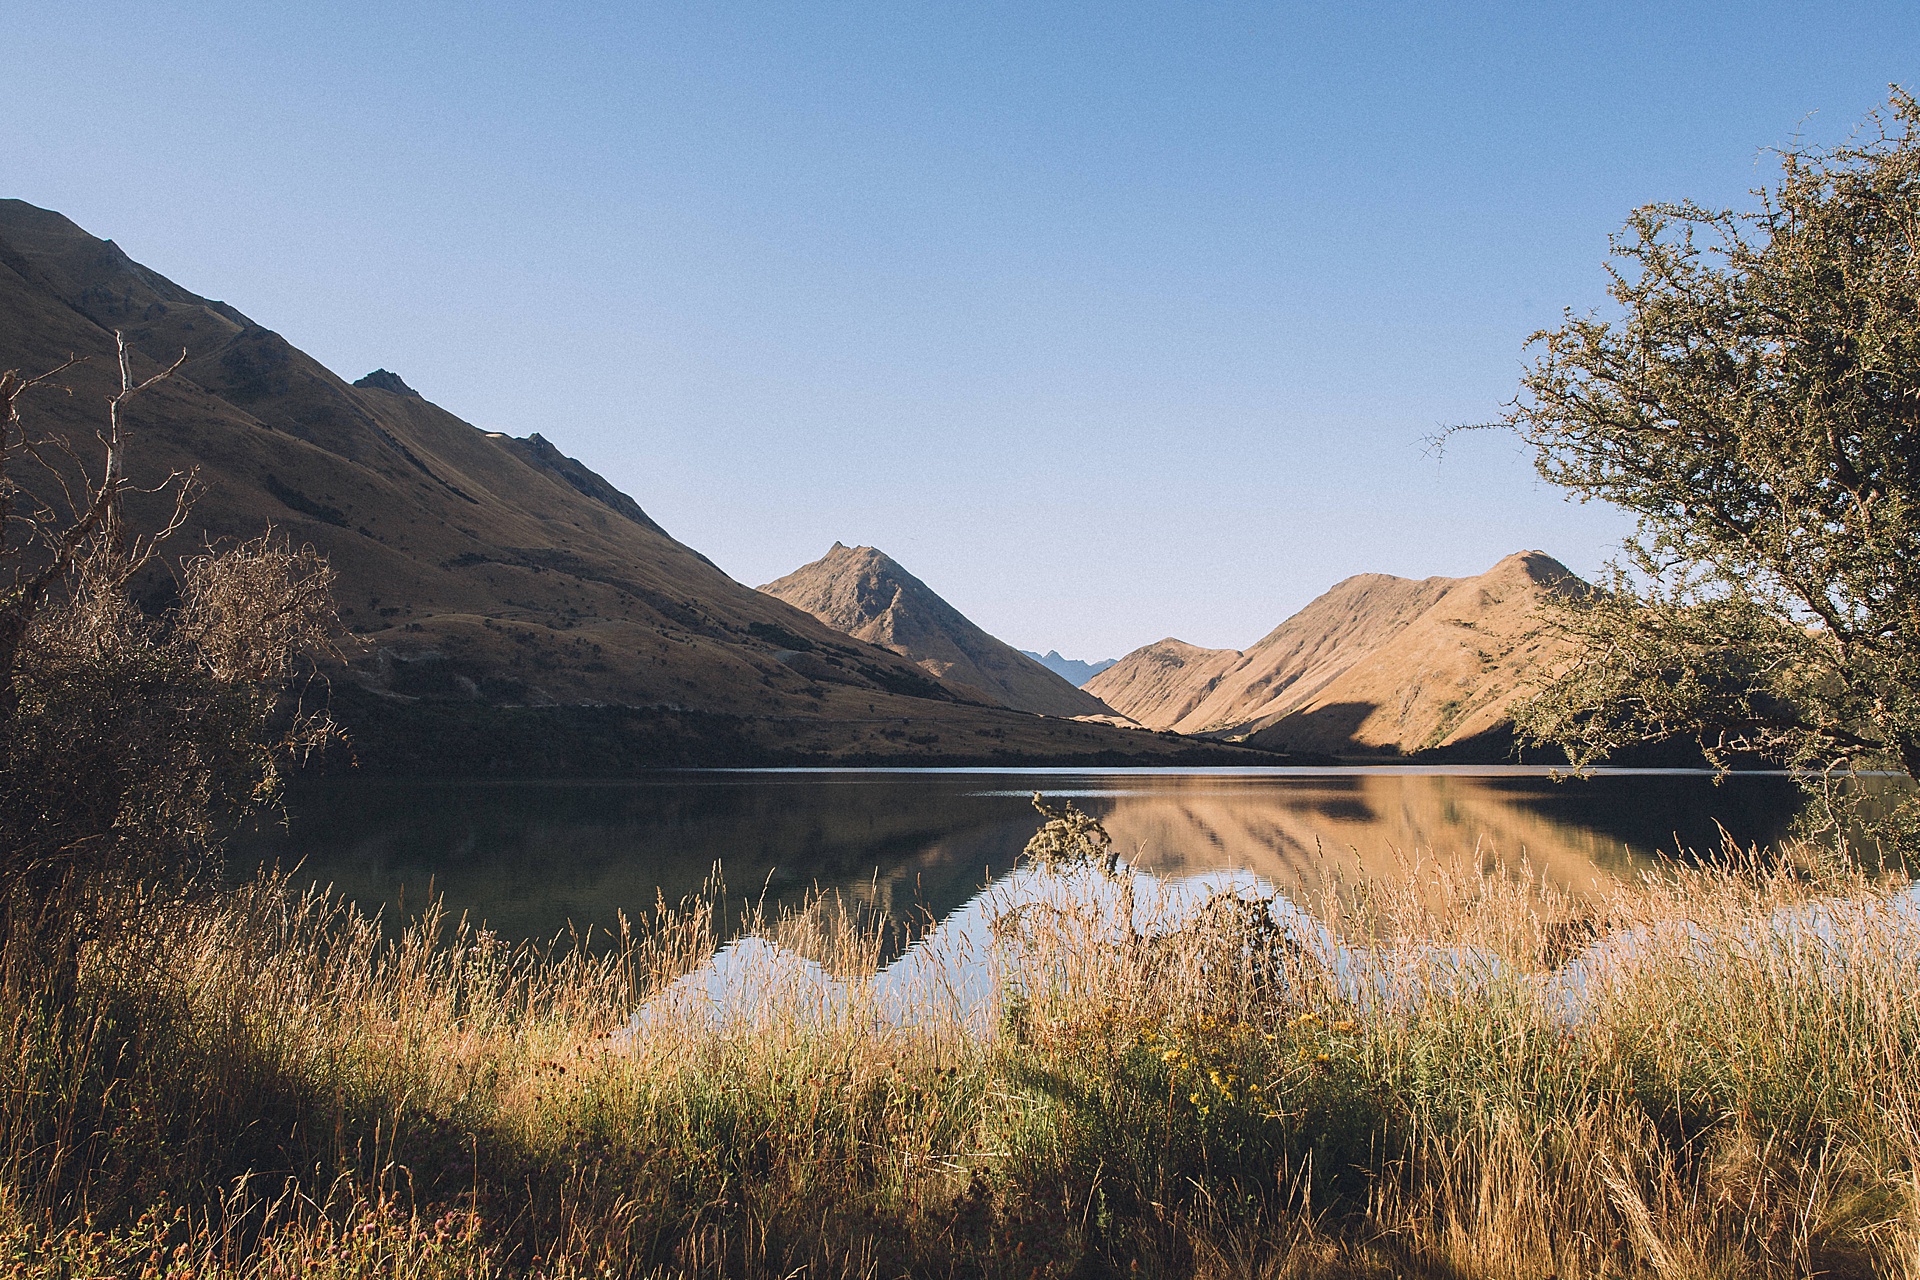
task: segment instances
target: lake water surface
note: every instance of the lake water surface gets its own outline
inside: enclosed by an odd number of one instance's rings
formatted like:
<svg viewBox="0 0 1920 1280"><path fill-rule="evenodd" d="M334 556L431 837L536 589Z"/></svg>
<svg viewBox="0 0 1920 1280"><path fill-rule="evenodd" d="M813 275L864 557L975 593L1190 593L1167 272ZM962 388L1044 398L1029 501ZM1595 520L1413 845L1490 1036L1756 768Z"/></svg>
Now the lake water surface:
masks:
<svg viewBox="0 0 1920 1280"><path fill-rule="evenodd" d="M1526 860L1552 880L1573 888L1636 872L1656 854L1719 849L1725 832L1739 842L1769 844L1784 835L1801 799L1790 777L1739 773L1719 782L1700 772L1611 770L1561 782L1531 767L1373 767L1358 769L1041 769L664 771L613 782L408 782L350 779L301 786L290 797L288 824L240 840L234 869L275 861L393 918L410 914L432 896L509 938L548 938L571 926L603 925L699 891L718 865L729 896L795 904L815 889L838 893L865 914L919 929L957 910L1010 868L1039 823L1030 795L1071 801L1103 821L1123 857L1141 869L1176 877L1234 867L1296 894L1337 876L1400 876L1413 859L1469 856L1488 864Z"/></svg>

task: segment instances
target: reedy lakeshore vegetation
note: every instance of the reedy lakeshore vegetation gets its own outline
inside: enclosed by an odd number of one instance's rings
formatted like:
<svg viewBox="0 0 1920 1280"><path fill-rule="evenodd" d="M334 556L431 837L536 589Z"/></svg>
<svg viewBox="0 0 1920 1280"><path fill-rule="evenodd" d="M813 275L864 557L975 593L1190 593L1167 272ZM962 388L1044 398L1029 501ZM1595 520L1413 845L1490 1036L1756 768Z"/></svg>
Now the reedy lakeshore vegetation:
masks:
<svg viewBox="0 0 1920 1280"><path fill-rule="evenodd" d="M718 941L713 899L658 913L604 953L511 949L429 915L389 940L365 916L267 877L223 899L127 905L132 926L89 944L72 995L48 1001L43 970L15 951L0 979L0 1045L12 1077L0 1100L0 1267L22 1275L1177 1275L1494 1277L1920 1275L1920 1014L1915 920L1874 906L1888 887L1809 851L1805 860L1682 871L1582 901L1521 877L1442 869L1333 896L1320 909L1348 939L1392 939L1367 955L1393 995L1359 1000L1321 949L1283 942L1265 913L1222 898L1158 936L1120 931L1067 874L1055 899L1002 918L997 1028L964 1026L931 1000L919 1019L892 1017L856 982L838 1003L777 984L749 1008L629 1021L629 1013L705 962ZM829 905L757 928L851 974L873 964L876 940L841 931ZM1640 939L1589 972L1576 1012L1552 976L1580 946L1607 935ZM1826 904L1817 927L1778 927L1783 911ZM1066 860L1099 850L1055 826Z"/></svg>
<svg viewBox="0 0 1920 1280"><path fill-rule="evenodd" d="M267 539L183 563L174 606L143 613L128 594L155 547L120 528L119 403L141 389L124 367L102 475L66 506L7 506L0 601L5 824L0 833L0 1271L27 1276L1204 1276L1505 1278L1920 1276L1920 921L1899 877L1862 870L1840 839L1681 865L1610 891L1577 896L1518 869L1433 864L1396 883L1344 885L1312 906L1329 933L1285 931L1274 903L1224 893L1157 927L1135 924L1137 882L1087 815L1053 811L1027 852L1054 891L995 918L990 1018L955 1009L934 980L905 1011L862 980L883 953L828 904L745 928L820 964L839 985L768 982L736 1006L680 999L730 933L718 893L654 913L601 946L514 947L430 912L392 937L359 911L270 875L221 893L204 881L223 819L271 800L284 754L324 740L328 727L283 704L284 683L329 629L324 563ZM1647 566L1682 569L1706 594L1601 596L1586 660L1539 704L1535 723L1602 750L1620 734L1699 728L1706 712L1749 714L1746 744L1797 752L1796 741L1903 755L1914 691L1909 624L1876 609L1903 601L1913 408L1875 356L1822 421L1849 466L1880 457L1871 485L1781 468L1766 483L1828 504L1778 547L1869 537L1825 585L1785 577L1771 532L1690 543L1651 494ZM1678 450L1712 415L1614 418L1611 331L1574 325L1543 366L1520 417L1573 485L1633 506L1636 453L1581 453L1611 429ZM1835 161L1897 182L1871 209L1919 209L1906 134ZM37 458L75 475L12 411L33 383L6 374L3 484ZM1761 458L1750 441L1704 471L1736 489ZM1665 619L1747 621L1677 647ZM1788 411L1755 436L1819 453ZM1920 310L1891 302L1866 314L1900 329ZM1631 660L1629 675L1593 685L1607 652ZM1807 189L1853 191L1833 173Z"/></svg>

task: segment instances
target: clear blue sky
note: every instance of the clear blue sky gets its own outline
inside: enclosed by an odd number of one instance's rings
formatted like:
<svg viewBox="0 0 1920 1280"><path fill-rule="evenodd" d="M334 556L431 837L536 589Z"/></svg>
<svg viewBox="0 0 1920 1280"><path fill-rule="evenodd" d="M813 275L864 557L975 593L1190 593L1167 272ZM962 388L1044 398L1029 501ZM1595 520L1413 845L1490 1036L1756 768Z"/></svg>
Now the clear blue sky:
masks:
<svg viewBox="0 0 1920 1280"><path fill-rule="evenodd" d="M350 378L383 365L479 427L545 435L632 493L665 527L750 585L784 574L839 540L883 547L976 620L1012 643L1099 659L1166 635L1240 648L1348 573L1472 574L1514 549L1538 547L1591 571L1625 529L1616 513L1564 503L1508 439L1473 438L1436 463L1421 443L1440 424L1488 419L1514 391L1526 333L1600 301L1606 237L1636 203L1682 196L1729 204L1766 177L1766 146L1843 139L1893 82L1920 82L1920 4L1349 5L956 3L699 5L119 4L12 0L0 101L0 192L56 208L188 287L232 303Z"/></svg>

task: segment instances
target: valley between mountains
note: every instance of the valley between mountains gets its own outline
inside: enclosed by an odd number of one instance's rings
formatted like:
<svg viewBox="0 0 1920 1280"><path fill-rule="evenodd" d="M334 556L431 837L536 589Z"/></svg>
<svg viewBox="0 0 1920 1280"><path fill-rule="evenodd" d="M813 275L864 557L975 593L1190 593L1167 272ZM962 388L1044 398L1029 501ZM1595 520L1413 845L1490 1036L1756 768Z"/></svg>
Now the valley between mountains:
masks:
<svg viewBox="0 0 1920 1280"><path fill-rule="evenodd" d="M1457 758L1508 759L1511 698L1556 652L1535 633L1534 610L1544 595L1579 585L1563 566L1538 551L1513 555L1473 579L1360 576L1340 583L1245 651L1204 649L1169 637L1099 670L1052 654L1038 660L986 632L880 549L842 546L757 591L735 581L653 521L640 504L564 452L565 422L522 439L480 430L437 407L384 368L350 383L234 308L189 292L50 210L0 199L0 366L32 376L76 356L82 361L21 405L30 432L69 444L89 464L117 377L114 331L124 334L139 378L187 354L179 372L132 403L128 472L145 487L190 471L199 497L171 548L177 556L274 528L329 557L347 635L323 688L352 742L326 766L403 773L607 775L650 766L845 763L1263 764L1440 753ZM52 453L53 469L13 478L48 501L72 467ZM135 503L129 515L153 526L169 503L157 494ZM150 603L165 604L170 579L158 573L143 588Z"/></svg>

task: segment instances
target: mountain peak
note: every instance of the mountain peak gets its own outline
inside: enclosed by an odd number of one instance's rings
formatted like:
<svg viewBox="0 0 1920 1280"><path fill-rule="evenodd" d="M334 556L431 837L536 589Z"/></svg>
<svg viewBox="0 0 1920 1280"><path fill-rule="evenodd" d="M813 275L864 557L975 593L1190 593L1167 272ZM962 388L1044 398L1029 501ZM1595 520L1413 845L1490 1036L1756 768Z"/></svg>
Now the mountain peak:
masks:
<svg viewBox="0 0 1920 1280"><path fill-rule="evenodd" d="M1059 675L981 629L891 557L871 546L848 547L837 541L822 558L758 589L808 612L827 625L856 638L878 644L912 660L935 677L1014 709L1055 716L1112 715L1109 708Z"/></svg>
<svg viewBox="0 0 1920 1280"><path fill-rule="evenodd" d="M849 546L837 540L823 557L813 563L817 565L835 564L870 565L911 578L890 556L876 548L868 545Z"/></svg>
<svg viewBox="0 0 1920 1280"><path fill-rule="evenodd" d="M1570 569L1549 554L1538 550L1525 550L1506 556L1482 577L1491 578L1517 572L1524 575L1534 583L1546 587L1554 587L1575 578Z"/></svg>
<svg viewBox="0 0 1920 1280"><path fill-rule="evenodd" d="M378 389L394 394L419 398L421 394L403 381L400 376L383 368L379 368L352 383L354 387Z"/></svg>

